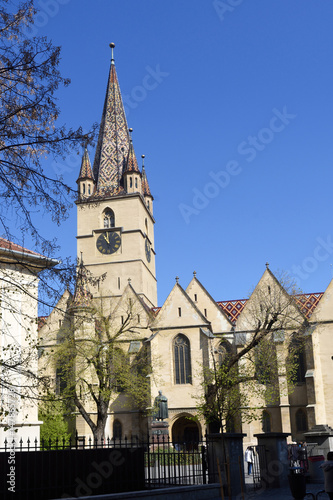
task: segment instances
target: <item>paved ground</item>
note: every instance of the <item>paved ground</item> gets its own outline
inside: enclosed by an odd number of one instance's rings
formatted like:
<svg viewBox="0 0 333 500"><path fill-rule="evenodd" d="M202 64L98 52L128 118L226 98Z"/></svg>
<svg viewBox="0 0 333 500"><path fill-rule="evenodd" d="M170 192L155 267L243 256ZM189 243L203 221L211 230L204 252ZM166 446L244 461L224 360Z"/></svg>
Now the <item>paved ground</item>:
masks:
<svg viewBox="0 0 333 500"><path fill-rule="evenodd" d="M245 500L273 500L271 499L280 500L293 500L289 487L285 488L277 489L260 489L254 490L251 484L247 484L247 492L245 495ZM305 500L316 498L316 494L324 488L324 484L307 484L307 493L311 493L314 495L306 495ZM317 496L318 500L325 500L329 497L324 493ZM242 497L240 497L234 500L242 500Z"/></svg>

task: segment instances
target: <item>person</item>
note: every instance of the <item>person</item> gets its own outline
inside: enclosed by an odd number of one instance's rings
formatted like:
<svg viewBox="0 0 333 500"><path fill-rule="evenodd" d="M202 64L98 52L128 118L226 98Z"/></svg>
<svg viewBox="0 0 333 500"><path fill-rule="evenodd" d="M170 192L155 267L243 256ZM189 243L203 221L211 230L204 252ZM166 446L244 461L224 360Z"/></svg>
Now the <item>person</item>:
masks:
<svg viewBox="0 0 333 500"><path fill-rule="evenodd" d="M324 462L320 467L323 469L324 473L325 487L325 491L328 495L330 499L331 500L333 500L333 453L331 450L327 455L327 461Z"/></svg>
<svg viewBox="0 0 333 500"><path fill-rule="evenodd" d="M254 454L253 447L249 446L248 446L245 452L245 461L247 462L248 466L248 475L251 475L253 467L254 459Z"/></svg>
<svg viewBox="0 0 333 500"><path fill-rule="evenodd" d="M168 418L168 401L166 397L161 393L163 392L159 390L158 392L158 396L155 398L154 405L155 410L153 416L153 420L162 421L167 418Z"/></svg>

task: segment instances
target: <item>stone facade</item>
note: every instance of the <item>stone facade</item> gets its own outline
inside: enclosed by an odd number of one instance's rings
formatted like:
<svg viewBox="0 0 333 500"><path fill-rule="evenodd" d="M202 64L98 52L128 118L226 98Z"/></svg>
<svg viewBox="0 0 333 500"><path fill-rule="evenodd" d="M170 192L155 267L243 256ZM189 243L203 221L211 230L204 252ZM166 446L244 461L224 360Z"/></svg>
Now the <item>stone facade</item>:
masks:
<svg viewBox="0 0 333 500"><path fill-rule="evenodd" d="M178 279L162 307L157 307L157 288L155 272L155 255L153 201L144 166L139 170L131 138L128 132L115 66L112 58L97 150L93 170L90 165L89 155L85 149L78 181L77 224L77 238L78 258L97 281L88 285L92 307L101 307L120 328L130 304L132 321L137 323L135 339L125 332L122 338L122 348L130 352L134 345L148 348L152 367L150 378L150 408L159 390L168 397L169 413L168 422L170 438L183 440L202 437L206 430L203 417L196 419L198 399L203 395L203 367L212 367L218 358L221 346L239 353L252 339L260 317L269 310L267 304L270 299L283 313L272 338L278 363L277 378L280 391L277 397L266 404L257 392L250 402L258 418L247 424L243 416L245 410L241 407L233 423L236 431L246 433L245 445L257 443L253 435L271 431L289 434L296 440L303 439L306 431L317 423L333 426L332 376L333 282L329 286L324 294L291 295L267 267L256 288L247 300L216 302L194 274L187 288L182 288ZM105 436L142 436L148 432L151 417L137 411L136 407L126 405L126 397L120 393L111 401ZM87 292L82 303L77 290L73 308L71 295L66 291L62 300L68 306L59 308L51 314L39 333L56 346L59 325L75 325L77 307L86 307ZM290 394L285 367L288 356L288 345L295 333L300 331L304 340L297 377L298 382ZM77 413L76 426L79 435L91 435L90 428ZM56 381L55 366L49 368Z"/></svg>

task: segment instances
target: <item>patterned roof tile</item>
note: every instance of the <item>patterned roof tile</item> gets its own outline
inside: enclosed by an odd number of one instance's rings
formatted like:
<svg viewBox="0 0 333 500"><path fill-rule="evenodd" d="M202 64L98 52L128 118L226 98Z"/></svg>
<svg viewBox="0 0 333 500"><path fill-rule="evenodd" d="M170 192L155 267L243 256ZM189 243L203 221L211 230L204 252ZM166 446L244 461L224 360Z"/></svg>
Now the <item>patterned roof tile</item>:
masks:
<svg viewBox="0 0 333 500"><path fill-rule="evenodd" d="M115 67L112 60L111 64L100 128L93 168L94 177L97 183L97 196L102 196L119 188L123 171L128 155L130 141L127 123L120 90Z"/></svg>

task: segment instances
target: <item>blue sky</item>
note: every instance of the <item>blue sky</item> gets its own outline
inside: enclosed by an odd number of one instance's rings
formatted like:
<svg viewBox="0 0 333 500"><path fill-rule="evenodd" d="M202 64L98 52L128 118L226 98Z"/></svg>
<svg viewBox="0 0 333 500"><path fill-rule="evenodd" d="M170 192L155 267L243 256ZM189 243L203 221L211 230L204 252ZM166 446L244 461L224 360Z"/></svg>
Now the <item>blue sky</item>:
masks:
<svg viewBox="0 0 333 500"><path fill-rule="evenodd" d="M62 46L61 73L72 80L70 87L59 92L60 120L74 127L81 125L87 129L101 117L110 59L109 43L114 41L117 72L126 107L129 126L133 128L133 143L139 162L141 154L146 154L145 166L151 190L154 197L155 237L159 306L163 303L178 275L182 286L186 287L195 269L198 278L216 300L245 298L258 281L268 261L272 271L290 271L304 292L324 291L332 277L333 249L332 211L333 109L332 91L333 3L328 0L220 0L170 0L164 3L153 0L40 0L41 14L36 20L36 32L52 39L54 44ZM47 235L58 237L62 256L76 255L76 206L61 228L51 227L45 215L40 227ZM45 168L48 172L61 173L68 184L74 187L80 165L80 156L73 156L57 165L50 158Z"/></svg>

